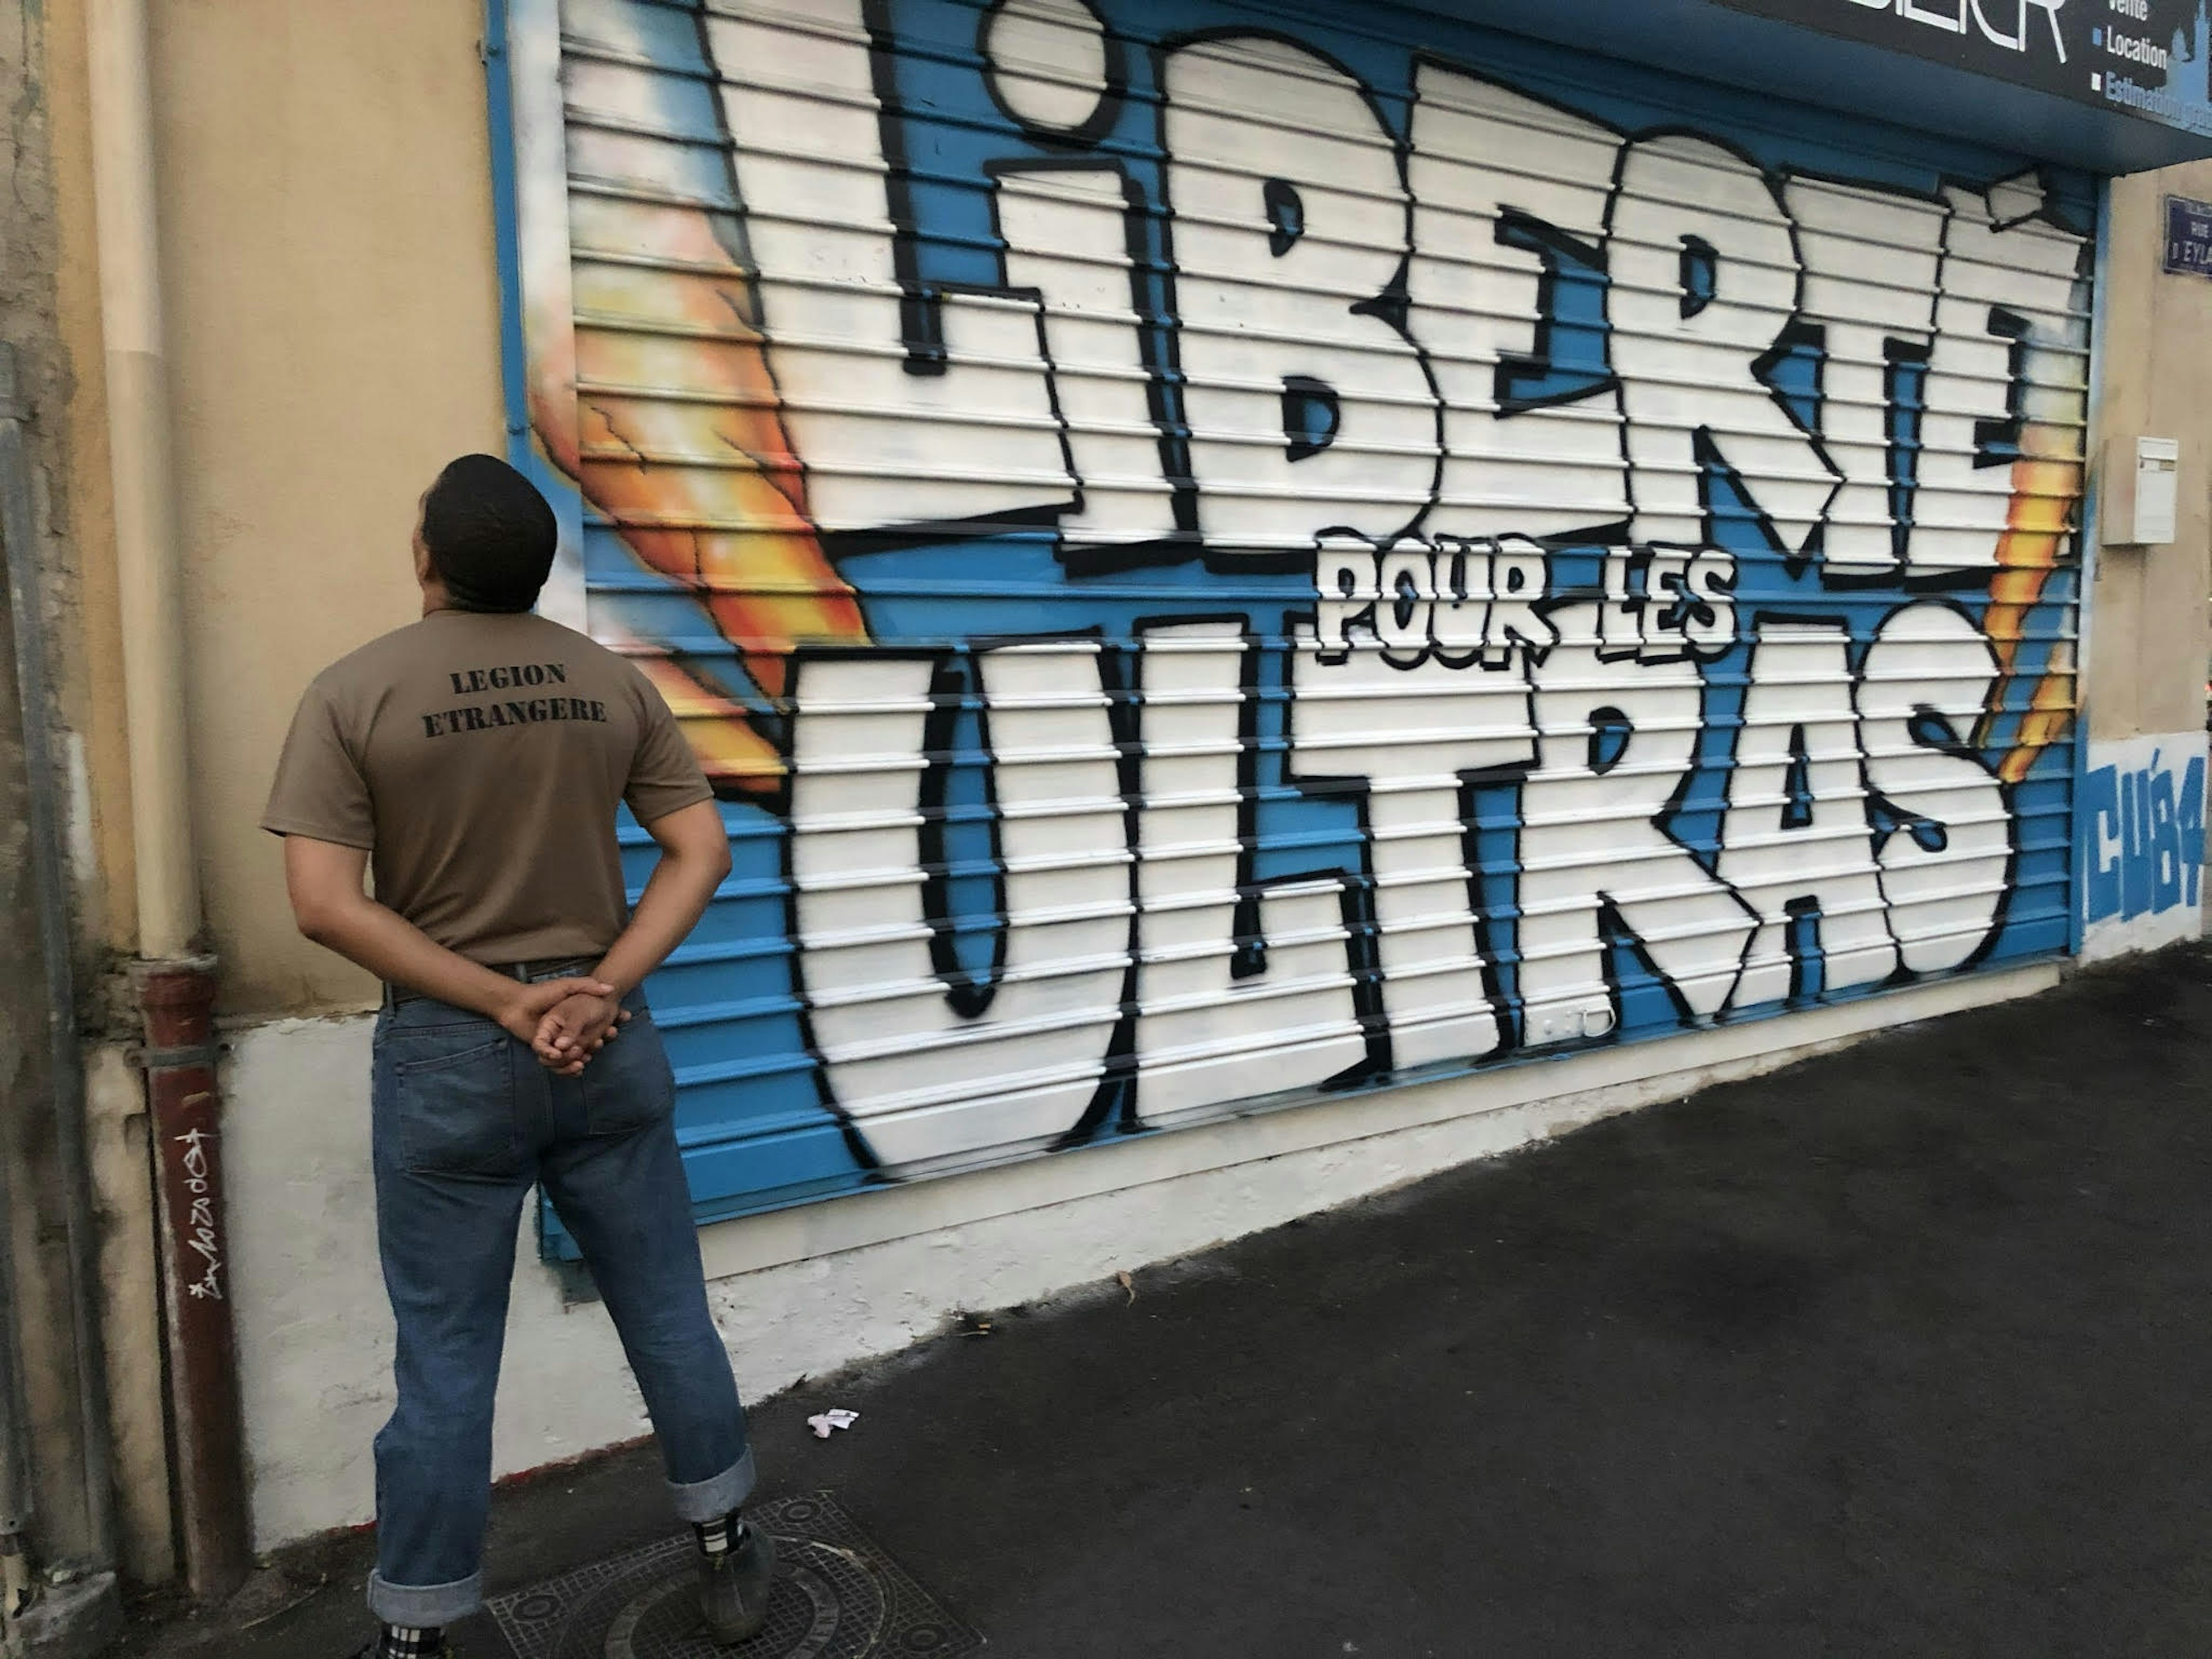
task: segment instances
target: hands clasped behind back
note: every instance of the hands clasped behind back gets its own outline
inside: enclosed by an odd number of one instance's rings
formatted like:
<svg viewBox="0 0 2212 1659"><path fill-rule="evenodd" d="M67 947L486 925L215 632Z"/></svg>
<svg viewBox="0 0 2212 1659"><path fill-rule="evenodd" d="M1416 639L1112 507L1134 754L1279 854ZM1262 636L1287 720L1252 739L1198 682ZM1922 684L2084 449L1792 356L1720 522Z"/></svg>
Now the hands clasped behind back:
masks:
<svg viewBox="0 0 2212 1659"><path fill-rule="evenodd" d="M540 1064L561 1075L578 1076L588 1062L631 1017L612 984L592 977L570 977L520 985L495 1012L496 1021L512 1036L530 1044Z"/></svg>
<svg viewBox="0 0 2212 1659"><path fill-rule="evenodd" d="M580 1075L594 1055L615 1037L633 1016L611 987L599 987L599 982L556 981L561 986L572 988L541 1014L531 1039L532 1048L542 1065L562 1076Z"/></svg>

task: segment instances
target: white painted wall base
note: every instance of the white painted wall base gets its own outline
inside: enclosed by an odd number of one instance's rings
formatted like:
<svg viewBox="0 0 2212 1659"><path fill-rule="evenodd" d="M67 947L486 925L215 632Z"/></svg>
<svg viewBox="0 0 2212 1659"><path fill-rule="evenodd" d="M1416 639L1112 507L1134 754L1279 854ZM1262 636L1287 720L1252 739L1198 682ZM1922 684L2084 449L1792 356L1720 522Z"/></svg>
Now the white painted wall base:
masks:
<svg viewBox="0 0 2212 1659"><path fill-rule="evenodd" d="M1796 1061L1886 1028L2049 989L2062 970L2051 964L1960 978L1798 1015L1231 1120L1156 1137L718 1224L703 1236L713 1306L749 1398L906 1346L939 1329L955 1311L1021 1304L1227 1241L1636 1108ZM369 1165L367 1018L276 1022L234 1033L225 1126L234 1274L258 1548L372 1518L371 1437L391 1407L390 1324L377 1266ZM558 1279L526 1245L515 1283L496 1433L496 1468L516 1473L638 1437L648 1425L603 1309L565 1302Z"/></svg>

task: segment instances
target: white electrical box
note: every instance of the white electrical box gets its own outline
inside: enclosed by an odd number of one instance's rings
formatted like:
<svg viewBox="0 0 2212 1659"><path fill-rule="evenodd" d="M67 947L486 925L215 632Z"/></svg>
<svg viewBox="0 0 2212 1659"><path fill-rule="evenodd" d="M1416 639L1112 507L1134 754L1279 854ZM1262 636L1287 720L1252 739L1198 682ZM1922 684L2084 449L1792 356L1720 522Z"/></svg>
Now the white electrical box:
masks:
<svg viewBox="0 0 2212 1659"><path fill-rule="evenodd" d="M2179 441L2152 437L2112 440L2106 453L2103 486L2104 512L2103 541L2113 546L2148 546L2170 544L2177 537Z"/></svg>

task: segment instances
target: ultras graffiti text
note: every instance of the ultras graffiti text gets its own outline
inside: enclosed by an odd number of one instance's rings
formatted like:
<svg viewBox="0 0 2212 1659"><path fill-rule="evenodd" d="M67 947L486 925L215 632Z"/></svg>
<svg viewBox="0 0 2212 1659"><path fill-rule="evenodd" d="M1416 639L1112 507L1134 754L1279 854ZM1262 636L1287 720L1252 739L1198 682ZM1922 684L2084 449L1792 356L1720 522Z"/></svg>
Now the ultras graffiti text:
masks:
<svg viewBox="0 0 2212 1659"><path fill-rule="evenodd" d="M1904 185L1760 159L1731 138L1678 125L1614 123L1420 49L1388 85L1311 41L1252 27L1172 32L1109 0L822 0L805 21L749 0L694 7L683 43L639 23L636 0L579 0L565 27L603 48L571 85L570 170L611 185L577 212L575 356L534 364L538 440L639 566L688 594L720 659L647 627L640 661L678 704L724 798L774 824L794 1004L823 1099L869 1167L912 1172L1168 1123L1243 1102L1772 1010L2050 946L2013 913L2025 860L2052 858L2021 792L2061 789L2074 703L2070 605L2087 384L2088 226L2051 179L2020 169ZM677 207L625 204L651 174L630 136L680 111L697 166Z"/></svg>

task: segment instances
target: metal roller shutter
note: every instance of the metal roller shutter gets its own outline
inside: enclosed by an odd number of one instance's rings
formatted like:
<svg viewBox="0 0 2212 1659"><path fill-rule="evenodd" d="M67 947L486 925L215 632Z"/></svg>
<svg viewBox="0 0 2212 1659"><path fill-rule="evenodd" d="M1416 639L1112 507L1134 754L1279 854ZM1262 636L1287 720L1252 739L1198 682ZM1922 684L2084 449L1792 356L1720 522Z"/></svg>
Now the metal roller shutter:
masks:
<svg viewBox="0 0 2212 1659"><path fill-rule="evenodd" d="M681 714L722 795L738 866L728 889L652 989L682 1085L681 1124L702 1215L726 1214L1338 1091L1764 1015L2069 946L2077 547L2090 337L2094 182L1939 140L1644 72L1411 11L1109 0L517 0L516 63L557 64L562 97L518 108L526 396L535 455L560 476L581 563L562 604L647 669Z"/></svg>

